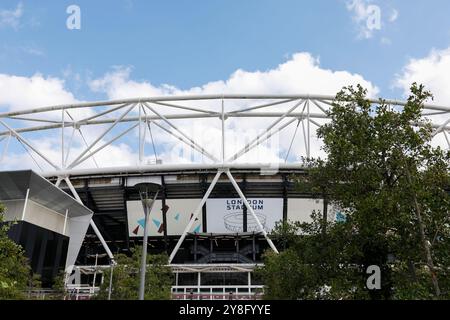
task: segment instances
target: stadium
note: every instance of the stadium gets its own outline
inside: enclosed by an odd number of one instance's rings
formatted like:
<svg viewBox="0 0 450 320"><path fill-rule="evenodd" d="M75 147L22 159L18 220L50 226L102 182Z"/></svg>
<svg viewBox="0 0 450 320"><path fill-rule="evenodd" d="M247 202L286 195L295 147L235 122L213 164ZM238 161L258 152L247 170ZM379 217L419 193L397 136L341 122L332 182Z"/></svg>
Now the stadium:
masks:
<svg viewBox="0 0 450 320"><path fill-rule="evenodd" d="M71 275L66 287L78 298L87 298L95 293L103 279L102 272L113 265L115 255L119 253L129 254L131 249L143 244L145 215L137 184L150 183L161 186L149 213L148 230L148 253L167 253L176 280L172 287L172 298L180 299L259 299L265 286L253 277L253 272L262 262L264 250L278 251L276 239L271 239L270 232L278 221L308 221L313 210L323 212L328 220L343 219L338 209L330 206L316 195L299 192L294 181L296 176L306 174L302 159L320 155L320 143L315 133L317 128L329 121L328 111L335 97L315 95L224 95L168 96L82 103L0 113L1 172L0 199L7 207L6 219L19 221L11 231L11 238L22 244L35 272L42 275L44 282L64 269ZM449 149L450 107L426 104L423 113L432 123L435 143ZM95 157L103 153L114 158L111 146L133 150L134 160L118 166L105 165ZM52 139L52 148L44 150L29 138L30 134ZM11 160L19 148L25 149L32 162L18 163ZM401 109L407 102L384 100L394 109ZM375 99L370 102L375 105L380 101Z"/></svg>

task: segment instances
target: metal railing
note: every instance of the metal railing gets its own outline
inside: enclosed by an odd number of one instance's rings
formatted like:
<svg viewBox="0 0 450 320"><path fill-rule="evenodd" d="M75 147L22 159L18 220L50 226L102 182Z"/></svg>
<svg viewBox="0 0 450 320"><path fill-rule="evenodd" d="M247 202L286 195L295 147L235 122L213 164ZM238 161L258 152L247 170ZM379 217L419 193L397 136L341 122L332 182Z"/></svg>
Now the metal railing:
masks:
<svg viewBox="0 0 450 320"><path fill-rule="evenodd" d="M260 285L252 285L224 286L218 285L216 286L213 285L209 286L172 286L172 299L175 300L261 300L263 296L264 286Z"/></svg>

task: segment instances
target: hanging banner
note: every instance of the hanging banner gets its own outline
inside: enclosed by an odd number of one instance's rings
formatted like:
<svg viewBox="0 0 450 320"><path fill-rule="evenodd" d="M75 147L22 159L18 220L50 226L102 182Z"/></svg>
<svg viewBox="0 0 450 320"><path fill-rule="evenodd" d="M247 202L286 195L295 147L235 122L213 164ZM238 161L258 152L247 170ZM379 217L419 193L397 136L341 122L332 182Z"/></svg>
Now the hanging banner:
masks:
<svg viewBox="0 0 450 320"><path fill-rule="evenodd" d="M244 221L243 220L243 209L245 205L240 198L228 198L226 199L208 199L206 203L207 217L207 231L213 233L232 233L243 232ZM282 220L283 212L283 199L279 198L252 198L248 200L264 229L268 232L274 228L276 222ZM247 232L258 232L260 229L257 222L250 212L247 209Z"/></svg>
<svg viewBox="0 0 450 320"><path fill-rule="evenodd" d="M311 215L313 211L322 214L324 209L323 207L324 205L323 199L301 198L288 198L288 207L287 220L294 222L312 222ZM329 222L335 221L336 222L341 222L345 221L346 217L338 207L328 203L327 216Z"/></svg>
<svg viewBox="0 0 450 320"><path fill-rule="evenodd" d="M311 215L313 211L319 212L323 212L323 199L299 198L288 198L288 205L287 220L294 222L312 222Z"/></svg>
<svg viewBox="0 0 450 320"><path fill-rule="evenodd" d="M143 237L144 233L144 229L145 217L142 203L139 199L139 201L127 201L127 213L128 221L129 237ZM163 236L162 213L162 201L157 199L149 215L148 226L148 236Z"/></svg>
<svg viewBox="0 0 450 320"><path fill-rule="evenodd" d="M181 235L191 219L192 219L195 210L200 203L202 199L171 199L166 201L167 205L167 213L166 211L168 230L168 235ZM202 212L200 208L200 212L193 225L190 232L197 233L202 233Z"/></svg>
<svg viewBox="0 0 450 320"><path fill-rule="evenodd" d="M172 199L170 200L166 200L166 205L163 209L161 200L156 201L150 213L149 217L148 226L149 236L163 236L164 234L163 210L166 214L167 230L167 235L181 235L182 233L193 216L193 214L201 199ZM130 237L142 237L144 233L145 216L141 201L127 201L128 228ZM202 233L202 215L201 212L189 232Z"/></svg>

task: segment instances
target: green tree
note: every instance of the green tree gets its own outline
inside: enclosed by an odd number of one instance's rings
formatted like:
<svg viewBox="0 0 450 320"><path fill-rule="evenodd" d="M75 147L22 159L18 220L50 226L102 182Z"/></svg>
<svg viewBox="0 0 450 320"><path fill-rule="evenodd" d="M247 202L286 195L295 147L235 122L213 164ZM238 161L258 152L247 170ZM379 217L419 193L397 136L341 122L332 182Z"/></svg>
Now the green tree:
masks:
<svg viewBox="0 0 450 320"><path fill-rule="evenodd" d="M0 204L0 300L18 300L27 298L27 289L36 285L36 277L33 277L27 258L24 256L24 252L20 245L18 245L10 239L8 237L9 224L3 221L4 206Z"/></svg>
<svg viewBox="0 0 450 320"><path fill-rule="evenodd" d="M335 208L339 208L346 218L344 222L337 223L325 221L326 215L314 214L312 223L299 225L297 232L301 234L291 244L288 250L296 256L285 260L285 255L274 256L268 255L266 259L266 268L278 264L288 269L291 264L300 264L309 266L295 269L301 276L295 273L286 273L299 287L298 298L321 298L421 299L449 297L450 199L447 189L450 185L450 153L431 146L433 127L422 117L423 103L432 96L421 86L414 84L411 88L411 95L402 109L394 108L381 99L375 107L366 97L366 92L361 86L344 88L337 96L328 114L332 121L318 129L318 136L323 139L327 159L305 159L308 175L297 178L299 188L327 199ZM369 265L378 265L381 269L382 290L369 290L365 288L367 276L365 272ZM283 292L277 293L274 279L265 273L268 283L268 293L277 298L283 298Z"/></svg>
<svg viewBox="0 0 450 320"><path fill-rule="evenodd" d="M133 249L131 258L123 254L116 255L116 259L117 265L115 265L112 271L112 289L111 300L138 300L139 278L139 271L141 258L141 247L137 247ZM145 296L145 300L167 300L171 298L171 288L173 280L173 275L168 265L168 259L167 255L147 255L147 264ZM100 291L96 298L104 300L108 298L109 288L110 283L111 269L105 271L104 276L104 280L101 286Z"/></svg>

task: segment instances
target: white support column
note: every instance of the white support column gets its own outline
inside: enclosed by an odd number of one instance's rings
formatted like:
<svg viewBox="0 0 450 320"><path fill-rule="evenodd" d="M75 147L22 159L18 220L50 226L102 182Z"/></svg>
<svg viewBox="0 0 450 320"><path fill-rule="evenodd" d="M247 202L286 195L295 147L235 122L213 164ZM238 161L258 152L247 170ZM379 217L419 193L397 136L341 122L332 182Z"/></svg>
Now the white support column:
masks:
<svg viewBox="0 0 450 320"><path fill-rule="evenodd" d="M65 111L63 107L61 110L62 111L61 118L62 125L61 126L61 166L64 170L65 166L65 143L64 138L65 120Z"/></svg>
<svg viewBox="0 0 450 320"><path fill-rule="evenodd" d="M308 99L307 102L307 145L308 143L307 152L307 157L309 160L311 152L310 143L310 104Z"/></svg>
<svg viewBox="0 0 450 320"><path fill-rule="evenodd" d="M64 164L63 167L64 165L64 169L69 158L70 153L72 146L72 144L76 129L74 128L73 127L71 137L69 141L68 148L67 146L67 150L64 160Z"/></svg>
<svg viewBox="0 0 450 320"><path fill-rule="evenodd" d="M222 98L221 115L222 133L222 164L224 164L225 160L225 120L224 105L224 101Z"/></svg>
<svg viewBox="0 0 450 320"><path fill-rule="evenodd" d="M302 126L303 140L305 147L305 154L307 155L308 152L307 139L306 137L307 135L305 128L304 119L302 119L301 124Z"/></svg>
<svg viewBox="0 0 450 320"><path fill-rule="evenodd" d="M114 262L114 257L106 242L92 219L90 221L90 225L99 239L101 243L112 262ZM83 204L82 200L81 199L76 191L69 178L64 178L70 190L75 198L79 203Z"/></svg>
<svg viewBox="0 0 450 320"><path fill-rule="evenodd" d="M142 105L140 104L138 105L139 111L139 147L139 163L141 166L142 162Z"/></svg>
<svg viewBox="0 0 450 320"><path fill-rule="evenodd" d="M28 188L26 192L26 194L24 204L22 215L21 221L24 221L25 219L26 212L29 196L30 189Z"/></svg>
<svg viewBox="0 0 450 320"><path fill-rule="evenodd" d="M65 177L64 180L68 186L72 194L77 201L81 204L83 204L83 203L76 190L68 177Z"/></svg>
<svg viewBox="0 0 450 320"><path fill-rule="evenodd" d="M169 258L169 264L170 264L178 251L186 236L189 231L192 227L199 214L200 213L202 208L218 181L223 172L223 169L219 169L209 187L202 199L201 201L194 212L192 217L182 234L171 254Z"/></svg>
<svg viewBox="0 0 450 320"><path fill-rule="evenodd" d="M1 163L6 155L6 154L8 150L11 138L11 132L8 136L7 140L4 147L1 158L0 159L0 163Z"/></svg>
<svg viewBox="0 0 450 320"><path fill-rule="evenodd" d="M113 264L114 262L114 257L106 242L101 234L93 220L92 218L90 221L90 225L93 229L95 233L101 242L105 250L112 262Z"/></svg>
<svg viewBox="0 0 450 320"><path fill-rule="evenodd" d="M58 177L56 182L55 185L57 187L59 187L63 179L62 177Z"/></svg>
<svg viewBox="0 0 450 320"><path fill-rule="evenodd" d="M68 214L69 210L67 208L66 210L64 223L63 230L63 235L66 235L66 230L67 224Z"/></svg>
<svg viewBox="0 0 450 320"><path fill-rule="evenodd" d="M229 170L225 171L233 186L237 192L247 208L247 210L251 213L257 224L260 230L263 234L272 250L277 253L279 253L277 249L269 237L266 231L258 218L255 213L252 207L248 202L248 201L239 187L233 176L231 174Z"/></svg>
<svg viewBox="0 0 450 320"><path fill-rule="evenodd" d="M146 152L145 153L146 140L147 124L147 120L146 118L142 121L144 121L143 126L142 149L142 154L143 160L145 160L145 156Z"/></svg>
<svg viewBox="0 0 450 320"><path fill-rule="evenodd" d="M92 286L92 290L94 290L96 281L97 272L98 258L98 254L96 254L95 263L95 269L94 273Z"/></svg>

